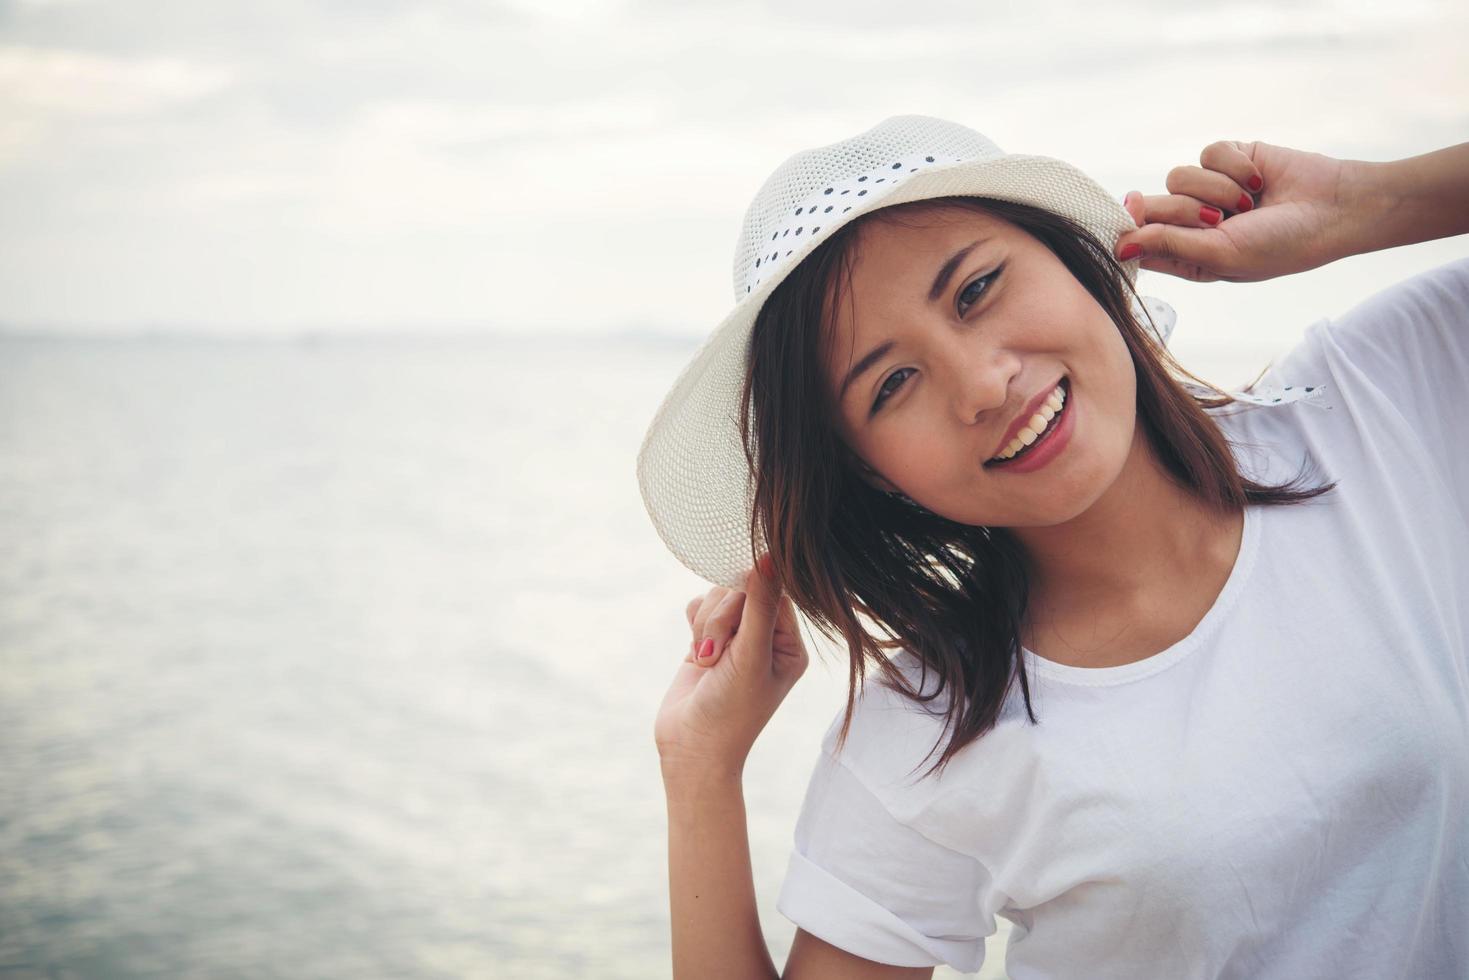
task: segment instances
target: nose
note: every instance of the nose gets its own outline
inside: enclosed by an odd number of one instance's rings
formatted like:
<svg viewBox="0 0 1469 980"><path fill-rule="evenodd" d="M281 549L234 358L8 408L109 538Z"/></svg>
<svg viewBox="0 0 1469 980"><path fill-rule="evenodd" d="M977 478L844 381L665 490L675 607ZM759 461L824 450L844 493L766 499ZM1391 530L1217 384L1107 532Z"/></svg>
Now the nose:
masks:
<svg viewBox="0 0 1469 980"><path fill-rule="evenodd" d="M952 384L955 412L962 423L971 424L981 421L1005 405L1013 380L1020 374L1021 364L1019 357L1010 350L988 344L976 344L971 339L960 356L954 362L956 369Z"/></svg>

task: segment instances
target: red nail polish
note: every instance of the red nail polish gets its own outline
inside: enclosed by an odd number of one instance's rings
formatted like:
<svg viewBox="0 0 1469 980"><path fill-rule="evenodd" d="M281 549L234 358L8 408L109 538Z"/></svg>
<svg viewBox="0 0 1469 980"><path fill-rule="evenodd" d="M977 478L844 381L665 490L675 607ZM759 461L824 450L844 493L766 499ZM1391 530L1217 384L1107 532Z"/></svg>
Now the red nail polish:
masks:
<svg viewBox="0 0 1469 980"><path fill-rule="evenodd" d="M1130 243L1121 250L1120 257L1121 261L1127 261L1140 255L1142 251L1141 245L1135 243Z"/></svg>
<svg viewBox="0 0 1469 980"><path fill-rule="evenodd" d="M700 659L706 659L712 655L714 647L714 639L712 637L704 639L700 646L698 655Z"/></svg>
<svg viewBox="0 0 1469 980"><path fill-rule="evenodd" d="M1207 224L1213 225L1218 223L1222 217L1222 211L1211 206L1204 206L1200 208L1199 214L1200 220Z"/></svg>
<svg viewBox="0 0 1469 980"><path fill-rule="evenodd" d="M1252 210L1254 204L1248 194L1242 194L1239 199L1236 206L1236 211L1243 212Z"/></svg>
<svg viewBox="0 0 1469 980"><path fill-rule="evenodd" d="M1258 193L1261 189L1263 185L1262 179L1257 175L1253 175L1248 179L1247 184L1252 192Z"/></svg>

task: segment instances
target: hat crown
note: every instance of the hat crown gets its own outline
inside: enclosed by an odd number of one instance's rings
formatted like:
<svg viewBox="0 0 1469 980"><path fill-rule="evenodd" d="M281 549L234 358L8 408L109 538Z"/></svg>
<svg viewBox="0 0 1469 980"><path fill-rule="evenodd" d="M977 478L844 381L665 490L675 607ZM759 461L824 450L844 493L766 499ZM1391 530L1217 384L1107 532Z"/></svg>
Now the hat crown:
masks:
<svg viewBox="0 0 1469 980"><path fill-rule="evenodd" d="M974 160L1004 157L1002 149L981 133L951 121L923 115L897 115L851 138L798 152L781 163L764 182L746 212L734 255L733 283L736 305L752 294L755 288L789 260L798 261L823 237L859 213L870 210L910 174Z"/></svg>

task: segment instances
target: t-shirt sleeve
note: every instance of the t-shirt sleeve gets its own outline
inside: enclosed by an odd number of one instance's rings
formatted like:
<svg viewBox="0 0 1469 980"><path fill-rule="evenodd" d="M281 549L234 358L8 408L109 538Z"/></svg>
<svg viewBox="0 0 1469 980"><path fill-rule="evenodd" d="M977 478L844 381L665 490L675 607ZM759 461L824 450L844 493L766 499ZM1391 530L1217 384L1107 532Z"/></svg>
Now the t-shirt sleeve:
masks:
<svg viewBox="0 0 1469 980"><path fill-rule="evenodd" d="M803 930L858 956L880 963L903 966L929 966L946 964L962 972L977 972L985 957L985 937L995 931L994 919L981 916L982 898L990 876L975 858L936 843L891 815L886 806L824 745L812 775L795 831L795 844L776 908Z"/></svg>
<svg viewBox="0 0 1469 980"><path fill-rule="evenodd" d="M1412 441L1412 445L1390 447L1393 452L1406 451L1427 462L1454 489L1469 480L1469 427L1463 423L1461 400L1469 385L1469 261L1468 257L1425 271L1377 292L1342 315L1312 323L1299 344L1271 369L1277 382L1303 384L1324 383L1337 389L1327 399L1337 411L1346 411L1361 419L1381 412L1407 423L1382 430Z"/></svg>

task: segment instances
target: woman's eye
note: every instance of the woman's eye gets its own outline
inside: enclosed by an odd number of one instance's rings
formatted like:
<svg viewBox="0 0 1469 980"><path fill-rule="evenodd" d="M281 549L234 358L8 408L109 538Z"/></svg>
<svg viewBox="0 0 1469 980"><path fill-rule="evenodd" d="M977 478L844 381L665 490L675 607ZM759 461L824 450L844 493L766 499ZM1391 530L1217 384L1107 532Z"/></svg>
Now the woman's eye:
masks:
<svg viewBox="0 0 1469 980"><path fill-rule="evenodd" d="M879 391L872 407L873 413L893 394L901 387L902 380L905 380L907 375L903 372L908 372L912 369L903 368L896 371L885 380ZM897 385L892 385L893 379L902 377Z"/></svg>
<svg viewBox="0 0 1469 980"><path fill-rule="evenodd" d="M1006 267L1002 264L989 274L977 278L969 283L959 294L961 308L959 312L961 316L983 295ZM886 379L880 387L869 414L875 414L889 397L896 393L913 369L904 368L896 371ZM976 286L985 288L976 290Z"/></svg>
<svg viewBox="0 0 1469 980"><path fill-rule="evenodd" d="M987 275L979 277L974 280L960 292L959 297L962 306L959 312L961 316L976 301L982 293L987 292L988 284L997 278L1003 269L1003 265ZM975 286L985 286L986 288L973 293L972 297L966 301L965 297L970 296Z"/></svg>

